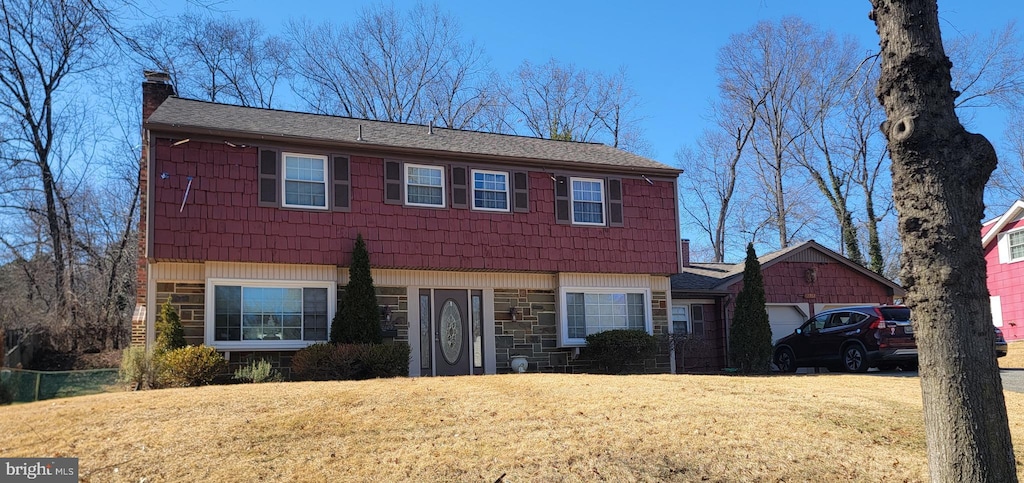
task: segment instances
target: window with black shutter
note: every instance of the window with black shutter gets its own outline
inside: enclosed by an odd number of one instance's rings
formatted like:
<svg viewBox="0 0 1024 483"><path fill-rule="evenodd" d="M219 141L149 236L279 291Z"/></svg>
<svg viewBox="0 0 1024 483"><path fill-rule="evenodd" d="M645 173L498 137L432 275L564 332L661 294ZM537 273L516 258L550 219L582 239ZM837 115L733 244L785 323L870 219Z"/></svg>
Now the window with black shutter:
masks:
<svg viewBox="0 0 1024 483"><path fill-rule="evenodd" d="M623 203L622 184L621 179L615 178L607 178L608 202L608 222L609 226L619 227L623 226Z"/></svg>
<svg viewBox="0 0 1024 483"><path fill-rule="evenodd" d="M528 174L527 172L513 172L513 188L514 210L516 212L529 212Z"/></svg>
<svg viewBox="0 0 1024 483"><path fill-rule="evenodd" d="M403 204L402 162L397 161L385 160L384 165L384 203L389 204Z"/></svg>
<svg viewBox="0 0 1024 483"><path fill-rule="evenodd" d="M468 208L468 193L469 189L467 181L467 168L463 166L453 166L451 169L451 174L452 208Z"/></svg>
<svg viewBox="0 0 1024 483"><path fill-rule="evenodd" d="M263 206L274 207L278 206L278 193L279 189L278 180L278 175L279 167L277 150L261 149L259 157L259 196L258 205Z"/></svg>
<svg viewBox="0 0 1024 483"><path fill-rule="evenodd" d="M569 179L565 176L554 176L555 192L555 211L556 223L561 224L571 224L571 216L569 190Z"/></svg>
<svg viewBox="0 0 1024 483"><path fill-rule="evenodd" d="M333 207L335 211L351 211L351 190L350 167L349 158L345 156L336 155L332 157L333 163Z"/></svg>

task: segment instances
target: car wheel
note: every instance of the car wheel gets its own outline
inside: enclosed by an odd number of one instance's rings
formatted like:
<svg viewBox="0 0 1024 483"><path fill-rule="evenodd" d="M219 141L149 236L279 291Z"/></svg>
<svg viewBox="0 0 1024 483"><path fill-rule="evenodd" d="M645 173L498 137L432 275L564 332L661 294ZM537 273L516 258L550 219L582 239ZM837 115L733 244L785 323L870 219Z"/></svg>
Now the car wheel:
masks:
<svg viewBox="0 0 1024 483"><path fill-rule="evenodd" d="M775 357L775 363L780 372L793 373L797 369L793 352L787 348L782 348L777 351Z"/></svg>
<svg viewBox="0 0 1024 483"><path fill-rule="evenodd" d="M841 357L844 371L845 370L852 373L858 373L865 372L868 368L868 363L865 351L860 345L854 344L850 344L844 348Z"/></svg>

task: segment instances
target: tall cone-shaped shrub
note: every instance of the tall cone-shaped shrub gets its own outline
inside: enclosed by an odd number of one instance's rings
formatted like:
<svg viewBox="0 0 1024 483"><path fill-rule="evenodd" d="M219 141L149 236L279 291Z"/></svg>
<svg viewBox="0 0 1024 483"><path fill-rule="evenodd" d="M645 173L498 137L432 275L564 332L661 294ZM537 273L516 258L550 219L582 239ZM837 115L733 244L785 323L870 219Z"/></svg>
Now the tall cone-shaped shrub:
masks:
<svg viewBox="0 0 1024 483"><path fill-rule="evenodd" d="M771 347L771 331L767 311L763 277L758 259L752 244L748 244L743 279L743 287L737 296L730 336L730 352L733 365L743 373L766 373L770 369Z"/></svg>
<svg viewBox="0 0 1024 483"><path fill-rule="evenodd" d="M349 270L349 280L341 301L341 306L332 324L331 333L331 343L382 343L380 319L380 310L377 304L375 289L371 275L369 257L365 242L360 234L356 238Z"/></svg>
<svg viewBox="0 0 1024 483"><path fill-rule="evenodd" d="M186 346L183 327L179 316L171 303L171 297L168 297L164 304L162 304L156 322L156 338L154 348L155 354L162 354Z"/></svg>

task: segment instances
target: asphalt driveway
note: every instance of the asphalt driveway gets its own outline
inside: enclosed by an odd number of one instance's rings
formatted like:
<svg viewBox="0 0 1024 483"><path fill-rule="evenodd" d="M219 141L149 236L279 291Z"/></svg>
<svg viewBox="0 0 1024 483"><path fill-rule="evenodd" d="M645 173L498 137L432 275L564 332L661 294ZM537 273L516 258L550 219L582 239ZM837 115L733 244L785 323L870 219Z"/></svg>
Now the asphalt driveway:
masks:
<svg viewBox="0 0 1024 483"><path fill-rule="evenodd" d="M1000 373L1004 390L1024 393L1024 369L1001 369ZM918 371L879 371L872 369L865 374L878 376L893 377L918 377ZM816 373L814 368L800 368L797 373ZM819 368L817 372L824 373L828 373L827 369Z"/></svg>

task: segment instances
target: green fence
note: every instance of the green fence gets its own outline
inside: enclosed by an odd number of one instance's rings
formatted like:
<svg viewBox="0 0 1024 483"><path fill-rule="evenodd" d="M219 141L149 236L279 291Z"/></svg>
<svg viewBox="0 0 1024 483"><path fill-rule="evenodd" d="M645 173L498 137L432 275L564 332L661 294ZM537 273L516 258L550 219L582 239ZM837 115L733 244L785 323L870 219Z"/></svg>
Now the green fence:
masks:
<svg viewBox="0 0 1024 483"><path fill-rule="evenodd" d="M6 386L12 393L14 402L30 402L49 399L94 394L115 390L118 386L117 380L118 374L118 369L108 369L65 371L39 371L2 368L0 372L0 383Z"/></svg>

